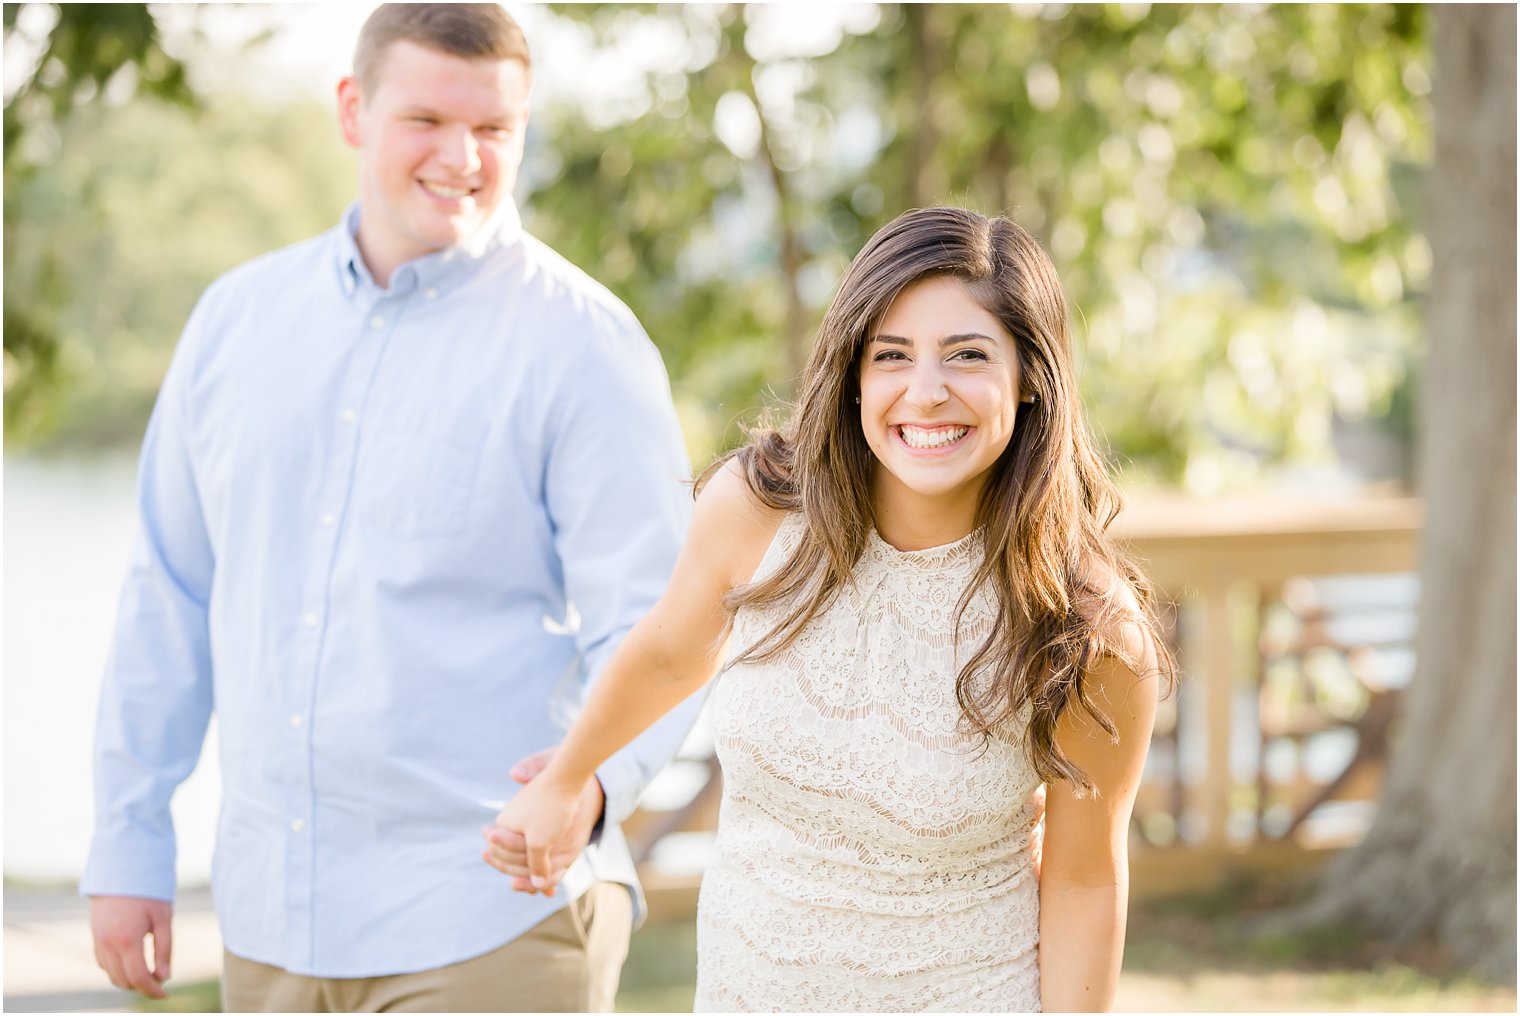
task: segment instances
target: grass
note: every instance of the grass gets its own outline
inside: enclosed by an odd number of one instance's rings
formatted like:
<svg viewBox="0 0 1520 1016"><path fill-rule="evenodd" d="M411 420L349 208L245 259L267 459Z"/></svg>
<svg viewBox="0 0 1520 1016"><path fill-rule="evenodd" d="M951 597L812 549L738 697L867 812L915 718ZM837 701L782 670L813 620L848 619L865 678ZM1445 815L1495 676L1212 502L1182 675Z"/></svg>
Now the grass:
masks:
<svg viewBox="0 0 1520 1016"><path fill-rule="evenodd" d="M696 932L694 920L646 925L631 938L628 960L624 967L616 1006L620 1012L691 1012L694 995Z"/></svg>
<svg viewBox="0 0 1520 1016"><path fill-rule="evenodd" d="M1306 886L1240 879L1212 892L1173 897L1132 908L1117 1009L1128 1011L1387 1011L1391 1012L1516 1011L1514 986L1496 986L1467 975L1437 950L1419 943L1393 947L1369 940L1349 926L1332 926L1297 932L1286 931L1271 917L1304 897ZM620 1012L690 1012L693 997L695 965L695 923L687 921L648 925L633 936L617 1002ZM142 1004L144 1012L216 1011L219 1001L215 981L178 988L172 1005Z"/></svg>
<svg viewBox="0 0 1520 1016"><path fill-rule="evenodd" d="M172 983L170 996L163 1000L139 1000L134 1007L141 1012L154 1013L221 1012L221 1002L219 980L209 980L185 984Z"/></svg>
<svg viewBox="0 0 1520 1016"><path fill-rule="evenodd" d="M1451 959L1425 942L1396 946L1369 939L1348 924L1287 931L1279 915L1312 892L1312 883L1286 883L1243 877L1217 890L1160 900L1132 909L1117 1008L1132 1011L1515 1011L1515 988L1494 986L1464 973Z"/></svg>

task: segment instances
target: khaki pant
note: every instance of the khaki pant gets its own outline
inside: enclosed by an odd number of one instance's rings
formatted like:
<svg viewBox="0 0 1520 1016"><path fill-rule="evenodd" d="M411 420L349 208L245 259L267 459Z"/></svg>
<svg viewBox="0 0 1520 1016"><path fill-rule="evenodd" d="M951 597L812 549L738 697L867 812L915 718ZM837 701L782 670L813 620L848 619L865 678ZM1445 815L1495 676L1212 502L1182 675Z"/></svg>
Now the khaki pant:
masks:
<svg viewBox="0 0 1520 1016"><path fill-rule="evenodd" d="M224 952L223 1010L230 1012L611 1012L631 932L632 902L627 886L601 882L575 901L508 944L479 957L427 971L367 978L321 978L299 975Z"/></svg>

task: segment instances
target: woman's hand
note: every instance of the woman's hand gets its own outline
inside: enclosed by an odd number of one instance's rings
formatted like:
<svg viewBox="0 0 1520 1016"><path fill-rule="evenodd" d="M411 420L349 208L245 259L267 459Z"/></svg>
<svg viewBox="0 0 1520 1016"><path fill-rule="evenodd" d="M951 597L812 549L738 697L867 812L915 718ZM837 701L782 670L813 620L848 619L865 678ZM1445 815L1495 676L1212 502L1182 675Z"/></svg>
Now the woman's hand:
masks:
<svg viewBox="0 0 1520 1016"><path fill-rule="evenodd" d="M567 869L584 848L602 810L603 797L599 783L594 777L578 788L555 782L549 773L528 775L528 782L498 815L495 824L482 829L488 845L481 858L493 867L513 877L513 889L551 894Z"/></svg>
<svg viewBox="0 0 1520 1016"><path fill-rule="evenodd" d="M528 783L483 833L488 843L483 860L514 878L513 889L550 892L582 848L603 808L600 786L593 777L597 767L700 688L715 672L725 643L728 619L723 603L727 592L753 575L773 537L784 513L764 506L751 492L739 462L733 460L711 478L698 499L686 540L664 594L654 608L632 628L599 674L584 707L547 768ZM577 811L577 797L588 794Z"/></svg>

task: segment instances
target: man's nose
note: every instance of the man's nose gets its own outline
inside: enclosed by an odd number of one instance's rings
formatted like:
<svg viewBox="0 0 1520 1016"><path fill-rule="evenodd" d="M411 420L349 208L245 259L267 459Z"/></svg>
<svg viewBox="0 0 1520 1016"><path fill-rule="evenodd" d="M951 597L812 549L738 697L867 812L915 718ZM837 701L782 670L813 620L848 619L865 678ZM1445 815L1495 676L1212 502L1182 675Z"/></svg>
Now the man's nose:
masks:
<svg viewBox="0 0 1520 1016"><path fill-rule="evenodd" d="M481 166L479 144L472 131L462 127L444 132L440 139L437 154L438 161L444 168L461 175L474 174Z"/></svg>

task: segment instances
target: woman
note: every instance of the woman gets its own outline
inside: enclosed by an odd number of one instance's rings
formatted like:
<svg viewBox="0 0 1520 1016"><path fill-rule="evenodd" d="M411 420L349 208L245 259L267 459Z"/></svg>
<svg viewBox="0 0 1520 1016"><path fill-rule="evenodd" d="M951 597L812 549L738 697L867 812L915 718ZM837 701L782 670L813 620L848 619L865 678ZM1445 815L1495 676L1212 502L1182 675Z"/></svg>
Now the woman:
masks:
<svg viewBox="0 0 1520 1016"><path fill-rule="evenodd" d="M1091 1010L1111 1005L1122 952L1127 895L1126 833L1161 687L1172 675L1139 573L1104 541L1118 502L1082 424L1068 346L1065 302L1051 262L1014 222L943 208L909 212L880 229L856 258L825 317L804 375L797 413L787 432L765 431L705 474L687 541L664 598L627 637L549 766L503 809L496 826L527 838L527 867L513 863L501 834L488 829L487 861L550 889L577 796L599 764L712 676L727 635L735 651L713 693L712 718L725 784L716 842L698 906L698 1010Z"/></svg>

